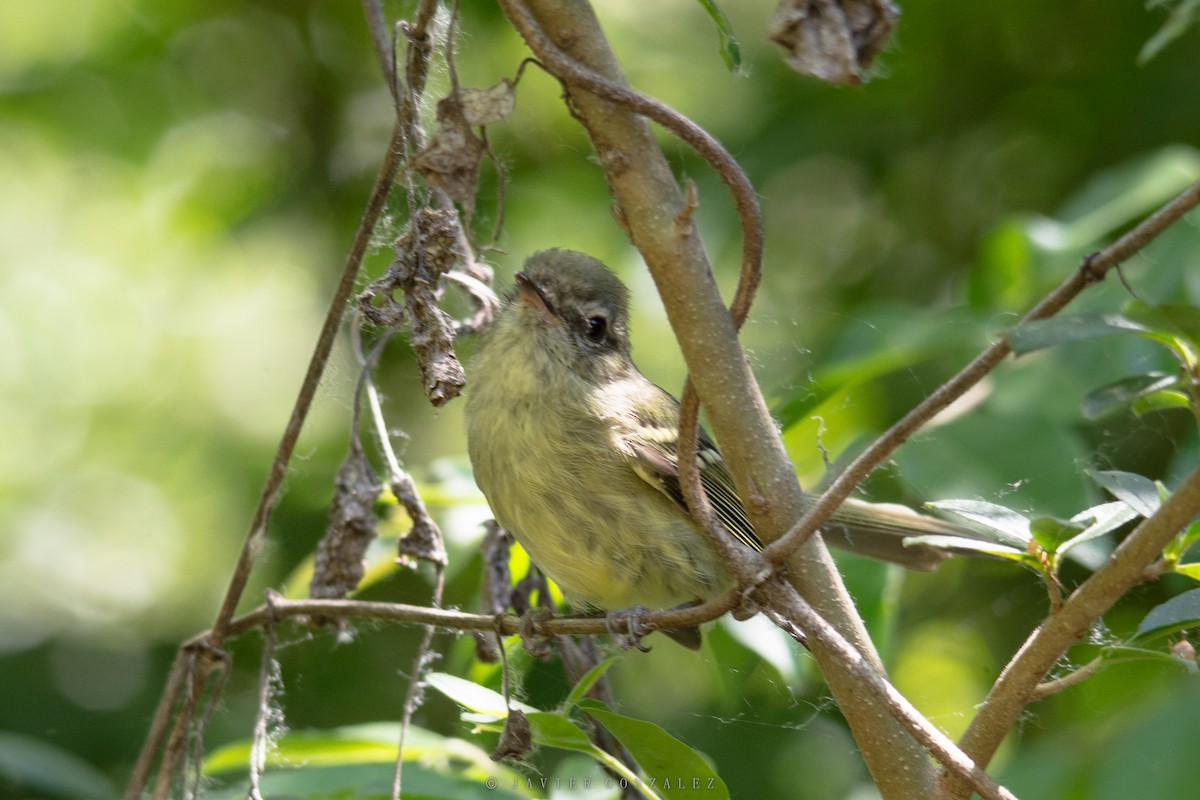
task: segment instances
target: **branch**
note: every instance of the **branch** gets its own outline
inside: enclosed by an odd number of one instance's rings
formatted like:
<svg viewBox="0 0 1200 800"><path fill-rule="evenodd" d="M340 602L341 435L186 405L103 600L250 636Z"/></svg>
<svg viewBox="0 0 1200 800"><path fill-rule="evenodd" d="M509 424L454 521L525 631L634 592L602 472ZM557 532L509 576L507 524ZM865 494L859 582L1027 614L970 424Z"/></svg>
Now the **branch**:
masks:
<svg viewBox="0 0 1200 800"><path fill-rule="evenodd" d="M399 167L403 143L402 129L398 124L394 130L369 199L358 226L295 403L277 449L234 571L207 641L210 648L219 649L228 633L228 627L247 584L254 564L265 543L268 521L277 504L298 437L312 405L373 231L382 213ZM166 732L166 723L160 724L160 717L165 713L168 720L179 699L183 685L181 670L186 668L177 658L160 701L156 715L126 790L126 800L135 800L145 787L154 758L161 749ZM207 668L201 666L180 712L180 720L192 719L207 680ZM159 768L172 773L175 766L175 756L167 751Z"/></svg>
<svg viewBox="0 0 1200 800"><path fill-rule="evenodd" d="M1050 615L1034 632L1002 672L960 742L963 750L979 764L986 765L1011 727L1015 724L1028 702L1037 696L1040 682L1072 645L1083 638L1091 627L1125 592L1145 580L1146 569L1158 559L1163 549L1179 531L1200 512L1200 467L1182 482L1153 515L1145 519L1127 536L1110 556L1107 562L1072 593L1057 612ZM939 798L966 797L969 790L950 776L944 776L939 787Z"/></svg>
<svg viewBox="0 0 1200 800"><path fill-rule="evenodd" d="M621 91L628 85L590 7L581 0L500 0L506 14L545 66L564 83L572 107L587 131L632 240L650 268L691 375L718 439L726 445L725 456L755 528L768 542L783 534L805 511L805 502L792 466L752 374L729 313L721 299L699 237L685 212L686 203L671 170L640 113L658 113ZM878 784L888 797L926 797L934 779L925 752L899 723L872 707L859 688L858 679L818 642L812 650ZM866 659L882 671L880 660L824 545L814 539L789 563L788 575L799 591Z"/></svg>
<svg viewBox="0 0 1200 800"><path fill-rule="evenodd" d="M1011 792L998 784L951 740L924 717L886 678L878 669L853 648L789 585L776 580L760 589L758 595L770 595L769 606L786 609L788 619L798 621L811 643L819 642L858 680L862 690L869 695L876 705L905 727L949 772L987 800L1017 800Z"/></svg>
<svg viewBox="0 0 1200 800"><path fill-rule="evenodd" d="M938 413L960 397L996 367L1012 350L1006 338L992 345L885 432L847 466L822 495L792 527L785 536L766 549L767 556L779 564L817 530L865 478L889 457L891 453ZM1200 203L1200 181L1196 181L1152 215L1108 247L1085 258L1078 269L1023 317L1018 324L1054 316L1088 286L1103 279L1109 271L1145 247L1167 228Z"/></svg>
<svg viewBox="0 0 1200 800"><path fill-rule="evenodd" d="M280 599L275 600L270 608L262 605L232 620L227 628L228 636L235 637L268 624L272 614L276 620L292 618L375 619L425 626L456 632L481 631L497 633L504 636L527 633L537 636L594 635L611 633L607 620L599 617L554 617L543 619L524 620L515 614L486 615L425 606L386 602L338 599ZM651 630L696 626L718 618L735 606L739 596L735 590L700 605L675 609L651 611L639 616L639 625ZM192 637L181 646L181 651L190 652L204 645L211 632L206 630Z"/></svg>

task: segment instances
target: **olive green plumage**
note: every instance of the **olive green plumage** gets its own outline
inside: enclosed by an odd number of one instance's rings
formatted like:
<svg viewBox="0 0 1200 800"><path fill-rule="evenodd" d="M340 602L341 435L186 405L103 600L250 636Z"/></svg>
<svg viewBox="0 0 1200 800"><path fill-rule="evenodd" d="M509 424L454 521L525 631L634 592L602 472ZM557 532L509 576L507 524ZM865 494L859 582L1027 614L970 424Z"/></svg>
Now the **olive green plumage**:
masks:
<svg viewBox="0 0 1200 800"><path fill-rule="evenodd" d="M679 402L640 373L630 358L627 288L602 262L576 251L548 250L531 256L517 277L517 291L488 332L472 367L466 410L469 452L476 479L500 524L510 531L571 601L607 610L633 606L668 607L713 596L732 585L728 572L684 507L676 469ZM904 548L902 536L923 533L962 533L959 528L899 507L850 503L826 529L834 543L918 568L931 569L943 555L929 548ZM702 484L724 525L744 546L761 547L717 448L702 432L699 451Z"/></svg>

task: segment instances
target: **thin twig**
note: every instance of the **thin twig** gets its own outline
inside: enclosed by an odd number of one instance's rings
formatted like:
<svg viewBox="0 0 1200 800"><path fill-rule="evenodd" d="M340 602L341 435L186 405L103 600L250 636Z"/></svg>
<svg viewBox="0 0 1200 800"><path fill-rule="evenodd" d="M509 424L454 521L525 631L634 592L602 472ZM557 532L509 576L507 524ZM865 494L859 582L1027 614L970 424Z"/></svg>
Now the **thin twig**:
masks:
<svg viewBox="0 0 1200 800"><path fill-rule="evenodd" d="M865 478L887 459L890 454L939 412L956 400L995 368L1012 350L1005 338L989 347L880 436L850 464L787 533L765 549L769 559L780 564L820 527ZM1052 316L1060 311L1088 286L1103 279L1108 271L1128 259L1200 203L1200 182L1198 180L1137 226L1108 247L1085 258L1078 269L1023 317L1019 324Z"/></svg>
<svg viewBox="0 0 1200 800"><path fill-rule="evenodd" d="M1106 659L1097 656L1086 664L1059 677L1044 681L1036 686L1032 694L1032 699L1042 699L1070 687L1078 684L1091 677L1110 664L1115 663L1117 659Z"/></svg>
<svg viewBox="0 0 1200 800"><path fill-rule="evenodd" d="M614 83L585 66L560 49L542 30L523 3L512 0L501 0L501 4L521 35L542 60L544 67L561 80L657 122L691 147L710 164L732 195L742 226L743 248L741 277L730 312L738 327L746 317L761 279L761 267L764 239L761 210L753 186L737 161L721 144L704 129L671 107L631 88Z"/></svg>
<svg viewBox="0 0 1200 800"><path fill-rule="evenodd" d="M221 665L215 685L209 693L203 714L193 727L190 736L192 746L190 755L192 771L191 791L185 796L194 800L201 796L203 769L204 741L208 725L217 709L231 674L232 659L225 650L212 654L212 658L219 658ZM211 657L208 663L213 663Z"/></svg>
<svg viewBox="0 0 1200 800"><path fill-rule="evenodd" d="M1179 531L1200 512L1200 468L1196 468L1180 483L1154 514L1144 519L1118 546L1106 562L1067 598L1059 611L1050 615L1031 635L1001 673L960 741L961 748L979 764L986 765L1029 702L1036 696L1040 682L1072 645L1084 637L1089 629L1121 596L1145 579L1147 567L1159 558L1163 549ZM968 790L948 775L939 784L938 798L965 798Z"/></svg>
<svg viewBox="0 0 1200 800"><path fill-rule="evenodd" d="M190 658L187 650L181 646L177 651L162 692L146 737L130 777L123 800L138 800L150 777L161 741L166 735L187 679Z"/></svg>
<svg viewBox="0 0 1200 800"><path fill-rule="evenodd" d="M427 625L449 631L496 631L506 636L529 630L540 636L607 634L609 630L605 618L568 617L550 618L523 625L521 618L514 614L491 615L471 613L427 606L373 601L334 599L279 599L272 608L277 620L296 618L375 619L415 625ZM646 627L655 630L694 626L716 619L734 607L739 599L738 591L730 590L719 597L699 605L673 609L650 611L640 617L639 622ZM268 616L265 604L251 610L231 621L227 636L235 637L266 624ZM205 641L211 632L205 631L194 636L185 643L185 647L195 647Z"/></svg>
<svg viewBox="0 0 1200 800"><path fill-rule="evenodd" d="M262 800L260 780L266 764L269 728L273 713L271 708L275 670L274 654L276 642L276 620L274 612L274 604L278 595L272 591L268 591L266 604L267 620L264 626L264 643L260 666L258 707L249 756L249 800Z"/></svg>
<svg viewBox="0 0 1200 800"><path fill-rule="evenodd" d="M184 701L181 708L177 714L163 750L153 793L154 800L167 800L178 778L182 786L186 786L180 765L184 761L192 723L211 669L210 652L202 643L191 648L186 668Z"/></svg>
<svg viewBox="0 0 1200 800"><path fill-rule="evenodd" d="M214 649L219 649L228 632L228 627L248 581L255 561L265 542L268 521L278 501L296 443L317 391L360 266L370 242L371 235L385 206L390 189L399 168L403 140L398 125L387 148L374 186L355 235L305 376L273 461L233 574L207 642ZM157 724L149 730L139 763L126 789L126 798L139 797L150 777L146 766L162 748L167 726ZM192 718L207 678L206 674L196 677L178 714L185 727ZM177 695L180 686L171 679L164 693L164 702L168 695Z"/></svg>
<svg viewBox="0 0 1200 800"><path fill-rule="evenodd" d="M398 100L398 95L395 77L396 73L392 41L380 0L363 0L364 13L370 30L373 44L380 62L380 67L394 98Z"/></svg>
<svg viewBox="0 0 1200 800"><path fill-rule="evenodd" d="M415 656L403 707L397 753L392 785L392 800L400 800L401 796L405 741L412 717L420 699L424 671L428 667L430 649L436 629L434 625L426 625L423 637ZM431 603L435 607L440 607L443 600L445 569L444 564L435 564L435 584Z"/></svg>

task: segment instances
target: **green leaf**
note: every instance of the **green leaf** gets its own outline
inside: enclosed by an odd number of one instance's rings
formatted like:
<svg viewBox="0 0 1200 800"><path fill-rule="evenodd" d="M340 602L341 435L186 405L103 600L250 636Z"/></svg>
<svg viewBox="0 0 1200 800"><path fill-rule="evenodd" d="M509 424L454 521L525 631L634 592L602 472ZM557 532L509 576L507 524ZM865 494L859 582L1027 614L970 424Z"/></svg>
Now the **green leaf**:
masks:
<svg viewBox="0 0 1200 800"><path fill-rule="evenodd" d="M1177 195L1200 176L1200 157L1194 149L1186 146L1168 146L1149 155L1133 159L1098 174L1091 179L1064 204L1060 211L1061 229L1054 243L1058 249L1089 248L1106 236L1150 213Z"/></svg>
<svg viewBox="0 0 1200 800"><path fill-rule="evenodd" d="M1181 0L1171 11L1164 23L1144 44L1137 57L1138 66L1142 66L1155 57L1169 44L1182 36L1195 24L1200 16L1200 0Z"/></svg>
<svg viewBox="0 0 1200 800"><path fill-rule="evenodd" d="M1127 503L1118 501L1099 505L1088 509L1074 516L1071 521L1078 523L1082 522L1087 526L1078 534L1060 545L1057 552L1060 556L1065 554L1072 548L1111 532L1140 516Z"/></svg>
<svg viewBox="0 0 1200 800"><path fill-rule="evenodd" d="M597 681L601 679L611 666L621 660L622 656L618 655L604 659L595 665L585 673L571 690L567 697L563 702L562 707L565 712L578 704Z"/></svg>
<svg viewBox="0 0 1200 800"><path fill-rule="evenodd" d="M1135 641L1155 638L1188 628L1200 627L1200 589L1194 589L1176 596L1152 609L1142 621L1130 641Z"/></svg>
<svg viewBox="0 0 1200 800"><path fill-rule="evenodd" d="M552 712L535 711L527 715L533 741L542 746L553 747L587 754L632 784L638 786L649 800L657 800L660 796L653 786L648 787L642 784L637 776L621 761L593 744L586 733L573 721L564 715ZM592 700L583 700L579 707L594 705L604 707Z"/></svg>
<svg viewBox="0 0 1200 800"><path fill-rule="evenodd" d="M389 799L395 765L391 762L328 766L300 765L265 770L260 779L261 795L274 800L385 800ZM464 772L406 760L403 775L403 796L408 800L518 800L522 798L544 798L546 794L520 774L506 770L489 777L472 771ZM240 775L207 780L203 796L208 800L245 800L249 795L249 779Z"/></svg>
<svg viewBox="0 0 1200 800"><path fill-rule="evenodd" d="M1125 661L1157 661L1178 666L1180 661L1171 654L1160 650L1127 646L1109 646L1102 649L1099 654L1100 658L1107 662L1113 663Z"/></svg>
<svg viewBox="0 0 1200 800"><path fill-rule="evenodd" d="M1172 390L1165 390L1152 393L1135 400L1132 406L1133 412L1139 416L1163 410L1181 408L1190 408L1192 404L1192 398L1184 392Z"/></svg>
<svg viewBox="0 0 1200 800"><path fill-rule="evenodd" d="M326 730L289 732L274 743L268 754L268 768L261 778L265 796L294 796L307 798L342 797L388 797L399 743L399 725L395 723L373 723ZM495 763L483 749L458 737L445 737L411 724L405 738L404 796L457 798L510 797L531 796L519 784L519 775L503 765ZM215 798L246 798L244 774L248 768L251 741L243 740L215 749L204 760L204 772L208 779L225 787L210 794ZM489 778L502 790L498 794L484 787Z"/></svg>
<svg viewBox="0 0 1200 800"><path fill-rule="evenodd" d="M1181 574L1194 580L1200 581L1200 563L1190 563L1186 564L1177 564L1172 571L1178 574Z"/></svg>
<svg viewBox="0 0 1200 800"><path fill-rule="evenodd" d="M945 500L925 504L929 507L945 511L983 526L994 533L995 541L1023 552L1031 538L1029 520L1021 514L1000 505L978 500Z"/></svg>
<svg viewBox="0 0 1200 800"><path fill-rule="evenodd" d="M1039 517L1030 521L1029 526L1030 532L1033 538L1043 550L1053 554L1057 552L1059 547L1082 532L1087 527L1079 522L1062 520L1051 517Z"/></svg>
<svg viewBox="0 0 1200 800"><path fill-rule="evenodd" d="M939 549L954 552L974 552L1035 565L1037 560L1023 548L1017 548L1001 543L955 536L935 534L907 537L903 538L905 545L923 544Z"/></svg>
<svg viewBox="0 0 1200 800"><path fill-rule="evenodd" d="M518 708L527 713L532 713L540 711L515 699L506 704L503 695L473 682L445 673L430 673L425 680L427 684L468 709L495 719L502 719L507 716L509 707Z"/></svg>
<svg viewBox="0 0 1200 800"><path fill-rule="evenodd" d="M722 800L729 797L728 788L702 755L655 724L615 713L592 701L584 701L580 706L585 712L596 719L628 749L643 770L652 788L666 797L693 798L701 793L707 798Z"/></svg>
<svg viewBox="0 0 1200 800"><path fill-rule="evenodd" d="M0 784L12 784L25 790L23 796L48 795L85 800L113 798L117 796L117 790L103 773L76 755L44 741L17 733L0 733Z"/></svg>
<svg viewBox="0 0 1200 800"><path fill-rule="evenodd" d="M724 615L718 621L718 626L741 646L753 653L775 669L786 685L795 686L800 680L800 649L796 647L795 640L763 615L759 614L745 620L736 620L730 615ZM858 594L852 594L861 607L861 599Z"/></svg>
<svg viewBox="0 0 1200 800"><path fill-rule="evenodd" d="M1143 476L1121 471L1088 471L1094 481L1109 492L1115 497L1128 505L1141 516L1148 517L1157 511L1161 503L1159 490L1156 484Z"/></svg>
<svg viewBox="0 0 1200 800"><path fill-rule="evenodd" d="M730 21L714 0L697 0L709 15L717 29L720 41L720 52L727 68L731 72L737 72L741 66L741 58L740 45L733 31Z"/></svg>
<svg viewBox="0 0 1200 800"><path fill-rule="evenodd" d="M577 724L565 716L555 712L534 711L526 714L534 742L540 745L582 752L594 755L597 749L588 736Z"/></svg>
<svg viewBox="0 0 1200 800"><path fill-rule="evenodd" d="M1107 385L1088 394L1082 401L1082 412L1087 419L1095 419L1113 410L1132 404L1134 401L1176 386L1180 384L1180 376L1158 372L1150 372L1145 374L1128 377Z"/></svg>
<svg viewBox="0 0 1200 800"><path fill-rule="evenodd" d="M872 337L865 342L857 341L838 347L853 350L854 355L844 355L810 374L807 370L785 382L789 385L803 387L771 400L771 412L785 432L810 417L824 404L838 398L852 388L877 381L884 376L959 352L964 344L963 329L977 325L977 321L968 314L945 314L931 320L923 318L913 319L911 315L893 318L882 315L871 322Z"/></svg>
<svg viewBox="0 0 1200 800"><path fill-rule="evenodd" d="M1164 548L1164 557L1173 561L1180 561L1186 552L1196 541L1200 540L1200 520L1191 523Z"/></svg>
<svg viewBox="0 0 1200 800"><path fill-rule="evenodd" d="M299 764L332 765L372 763L395 763L399 738L399 725L394 723L371 723L324 730L290 731L273 744L268 763L278 765ZM472 743L454 737L446 737L411 724L405 738L405 759L429 759L432 753L441 758L451 757L481 768L491 769L492 763L487 754ZM248 767L251 741L247 739L230 743L213 750L205 757L204 770L207 775L234 770L244 770Z"/></svg>
<svg viewBox="0 0 1200 800"><path fill-rule="evenodd" d="M1131 300L1126 302L1122 310L1123 315L1134 322L1156 331L1186 336L1194 341L1200 337L1200 308L1185 304L1149 304L1139 300Z"/></svg>
<svg viewBox="0 0 1200 800"><path fill-rule="evenodd" d="M1145 326L1155 340L1169 347L1189 369L1196 365L1200 348L1200 308L1182 304L1164 304L1152 305L1136 299L1126 303L1123 309L1123 315L1135 323Z"/></svg>
<svg viewBox="0 0 1200 800"><path fill-rule="evenodd" d="M1081 340L1131 332L1144 333L1148 328L1120 314L1112 313L1083 313L1070 315L1061 315L1050 318L1031 321L1018 326L1011 331L1008 337L1009 344L1018 356L1041 349Z"/></svg>

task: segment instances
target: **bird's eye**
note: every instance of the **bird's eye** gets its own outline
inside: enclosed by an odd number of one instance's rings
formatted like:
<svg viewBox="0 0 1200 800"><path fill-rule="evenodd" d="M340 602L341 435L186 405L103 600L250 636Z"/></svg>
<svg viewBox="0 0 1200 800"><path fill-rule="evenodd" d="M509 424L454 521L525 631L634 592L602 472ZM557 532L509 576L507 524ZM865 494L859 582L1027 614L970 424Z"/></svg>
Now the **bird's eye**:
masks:
<svg viewBox="0 0 1200 800"><path fill-rule="evenodd" d="M597 343L603 342L606 337L608 329L608 322L606 318L602 316L591 316L585 320L587 338L591 341Z"/></svg>

